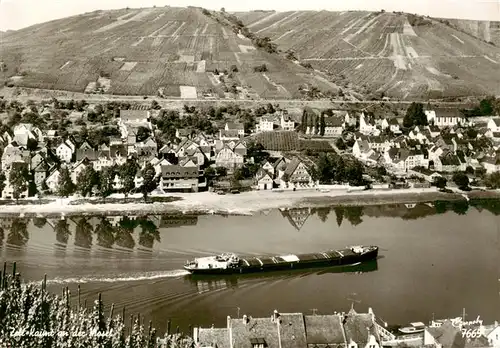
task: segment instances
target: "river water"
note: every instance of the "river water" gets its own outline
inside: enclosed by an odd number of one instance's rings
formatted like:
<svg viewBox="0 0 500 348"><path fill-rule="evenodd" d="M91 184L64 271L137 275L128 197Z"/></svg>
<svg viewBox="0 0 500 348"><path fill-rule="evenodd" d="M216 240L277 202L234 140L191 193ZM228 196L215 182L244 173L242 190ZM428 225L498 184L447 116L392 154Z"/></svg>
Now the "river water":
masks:
<svg viewBox="0 0 500 348"><path fill-rule="evenodd" d="M74 217L63 219L0 219L0 253L2 261L17 262L17 268L26 281L39 281L47 274L50 289L58 292L67 285L74 295L81 286L81 302L90 306L100 292L108 308L113 302L118 313L125 307L127 316L139 313L161 332L165 331L169 319L182 330L187 330L189 324L205 326L223 326L227 315L269 316L273 310L322 314L348 310L352 305L360 312L372 307L378 317L390 324L403 324L413 321L429 321L433 315L437 318L461 316L463 307L471 321L479 316L488 323L496 320L500 309L499 285L500 245L500 211L498 202L477 204L472 208L462 202L455 204L444 203L408 204L346 208L328 208L272 210L249 216L215 216ZM360 269L298 271L266 275L217 278L193 278L185 275L182 266L186 260L219 252L233 252L243 255L254 255L314 252L343 247L355 244L377 245L381 248L379 260Z"/></svg>

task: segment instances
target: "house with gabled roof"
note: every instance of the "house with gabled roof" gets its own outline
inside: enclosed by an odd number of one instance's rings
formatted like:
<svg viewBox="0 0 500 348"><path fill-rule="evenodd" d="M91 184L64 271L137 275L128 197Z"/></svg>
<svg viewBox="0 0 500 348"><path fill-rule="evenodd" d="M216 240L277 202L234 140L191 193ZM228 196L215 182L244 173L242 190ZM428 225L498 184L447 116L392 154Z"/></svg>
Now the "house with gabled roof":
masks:
<svg viewBox="0 0 500 348"><path fill-rule="evenodd" d="M367 140L359 141L361 140L356 140L353 146L352 150L353 156L360 160L365 160L369 157L371 156L374 151L374 150L371 149L369 144Z"/></svg>
<svg viewBox="0 0 500 348"><path fill-rule="evenodd" d="M397 119L393 117L394 118L384 118L381 123L381 126L382 130L386 130L387 129L394 134L401 134L402 132L400 128L400 125Z"/></svg>
<svg viewBox="0 0 500 348"><path fill-rule="evenodd" d="M487 128L493 133L500 133L500 117L492 117L494 118L490 118L487 124Z"/></svg>
<svg viewBox="0 0 500 348"><path fill-rule="evenodd" d="M223 141L234 140L238 140L242 137L241 136L238 130L234 129L227 130L223 129L219 130L219 139Z"/></svg>
<svg viewBox="0 0 500 348"><path fill-rule="evenodd" d="M244 136L245 132L244 131L244 125L243 123L227 122L226 123L223 130L227 131L231 131L236 130L239 137L240 135L240 137Z"/></svg>
<svg viewBox="0 0 500 348"><path fill-rule="evenodd" d="M224 147L217 152L216 155L215 162L216 166L224 167L229 170L233 170L237 167L243 165L244 161L244 157L238 153L236 153L229 145L224 145Z"/></svg>
<svg viewBox="0 0 500 348"><path fill-rule="evenodd" d="M295 128L295 122L291 116L289 116L287 112L281 111L280 122L280 126L283 131L293 131Z"/></svg>
<svg viewBox="0 0 500 348"><path fill-rule="evenodd" d="M164 191L180 190L184 190L192 192L198 192L199 182L199 166L194 167L186 166L183 167L179 165L162 165L161 170L159 188Z"/></svg>
<svg viewBox="0 0 500 348"><path fill-rule="evenodd" d="M394 146L394 143L390 137L381 135L379 136L371 136L367 137L367 141L369 148L378 151L382 153L389 149L390 147Z"/></svg>
<svg viewBox="0 0 500 348"><path fill-rule="evenodd" d="M31 139L36 141L39 143L43 141L43 133L39 128L27 123L20 123L15 126L13 130L13 140L17 142L21 146L26 147L28 144L28 140Z"/></svg>
<svg viewBox="0 0 500 348"><path fill-rule="evenodd" d="M2 156L2 171L9 171L13 163L19 162L23 162L30 163L30 152L18 146L17 143L14 142L7 145L4 149Z"/></svg>
<svg viewBox="0 0 500 348"><path fill-rule="evenodd" d="M485 157L481 160L481 164L485 169L487 174L489 174L500 171L500 158L496 156L494 157Z"/></svg>
<svg viewBox="0 0 500 348"><path fill-rule="evenodd" d="M324 121L325 125L324 130L324 135L322 136L329 137L336 137L341 136L344 129L344 121L345 120L340 117L334 116L330 117L325 117Z"/></svg>
<svg viewBox="0 0 500 348"><path fill-rule="evenodd" d="M48 188L52 193L56 192L59 186L59 182L60 172L57 168L54 168L49 171L47 178L45 182Z"/></svg>
<svg viewBox="0 0 500 348"><path fill-rule="evenodd" d="M153 138L149 137L148 138L141 142L136 143L135 146L135 151L139 157L145 158L148 159L155 157L157 157L158 152L157 151L157 144L156 142Z"/></svg>
<svg viewBox="0 0 500 348"><path fill-rule="evenodd" d="M345 334L346 343L347 348L381 348L381 340L378 333L373 312L370 308L368 313L358 313L352 308L344 317L342 322Z"/></svg>
<svg viewBox="0 0 500 348"><path fill-rule="evenodd" d="M424 346L428 347L439 348L466 348L466 339L459 328L455 327L448 319L440 326L436 327L426 327L424 330L424 338L423 342Z"/></svg>
<svg viewBox="0 0 500 348"><path fill-rule="evenodd" d="M262 165L262 169L270 173L273 178L275 173L275 169L273 165L267 159Z"/></svg>
<svg viewBox="0 0 500 348"><path fill-rule="evenodd" d="M359 121L359 130L362 134L367 135L373 135L377 136L381 133L379 129L378 130L376 124L373 118L369 117L366 117L364 113L361 113Z"/></svg>
<svg viewBox="0 0 500 348"><path fill-rule="evenodd" d="M181 140L188 139L192 137L192 135L196 132L192 129L188 128L177 128L176 130L175 137Z"/></svg>
<svg viewBox="0 0 500 348"><path fill-rule="evenodd" d="M56 154L59 159L63 162L67 163L71 163L73 159L73 155L75 154L76 147L73 141L69 139L67 139L63 141L56 147Z"/></svg>
<svg viewBox="0 0 500 348"><path fill-rule="evenodd" d="M110 152L110 147L107 145L103 143L103 144L99 145L97 152L97 159L94 161L92 163L95 171L100 171L104 168L110 167L113 166L114 162L111 157Z"/></svg>
<svg viewBox="0 0 500 348"><path fill-rule="evenodd" d="M280 188L290 188L295 189L299 188L314 187L315 183L312 178L309 168L298 158L294 158L292 161L287 164L282 176L280 180Z"/></svg>
<svg viewBox="0 0 500 348"><path fill-rule="evenodd" d="M276 128L278 127L278 120L277 116L273 115L265 115L257 118L257 122L255 126L255 133L268 132L272 131Z"/></svg>
<svg viewBox="0 0 500 348"><path fill-rule="evenodd" d="M482 329L483 331L482 333L484 337L488 340L490 346L495 348L499 348L500 346L500 326L497 320L493 325L484 325Z"/></svg>
<svg viewBox="0 0 500 348"><path fill-rule="evenodd" d="M75 184L77 183L77 179L81 172L83 172L87 167L92 166L92 164L90 160L86 158L84 158L78 162L73 165L70 169L70 173L71 179Z"/></svg>
<svg viewBox="0 0 500 348"><path fill-rule="evenodd" d="M440 128L434 125L428 125L424 128L428 130L432 138L434 138L440 135L441 133Z"/></svg>
<svg viewBox="0 0 500 348"><path fill-rule="evenodd" d="M92 145L86 140L77 148L76 153L76 160L77 162L82 160L85 158L92 161L97 159L97 155L96 151Z"/></svg>
<svg viewBox="0 0 500 348"><path fill-rule="evenodd" d="M261 167L257 172L255 176L255 178L257 189L262 190L269 190L273 188L273 176L270 172L266 170Z"/></svg>
<svg viewBox="0 0 500 348"><path fill-rule="evenodd" d="M434 159L434 169L439 172L454 172L462 170L465 170L465 168L462 169L462 165L459 158L455 153L451 152L445 152L440 156Z"/></svg>
<svg viewBox="0 0 500 348"><path fill-rule="evenodd" d="M36 186L39 191L40 191L43 185L43 184L47 178L48 170L49 172L49 167L45 160L43 160L37 164L33 169L33 179Z"/></svg>

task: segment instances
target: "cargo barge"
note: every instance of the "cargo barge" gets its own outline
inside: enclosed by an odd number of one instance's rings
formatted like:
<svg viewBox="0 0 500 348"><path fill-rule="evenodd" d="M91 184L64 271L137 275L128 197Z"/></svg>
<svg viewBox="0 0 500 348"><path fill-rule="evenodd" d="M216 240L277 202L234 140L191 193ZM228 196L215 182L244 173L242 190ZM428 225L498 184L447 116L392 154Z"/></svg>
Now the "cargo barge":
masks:
<svg viewBox="0 0 500 348"><path fill-rule="evenodd" d="M217 275L220 274L237 274L261 272L277 271L293 269L300 269L351 265L376 259L378 255L378 246L353 246L343 249L326 251L317 253L280 255L272 257L268 256L245 258L241 258L235 254L229 253L213 256L198 258L187 262L183 268L193 274Z"/></svg>

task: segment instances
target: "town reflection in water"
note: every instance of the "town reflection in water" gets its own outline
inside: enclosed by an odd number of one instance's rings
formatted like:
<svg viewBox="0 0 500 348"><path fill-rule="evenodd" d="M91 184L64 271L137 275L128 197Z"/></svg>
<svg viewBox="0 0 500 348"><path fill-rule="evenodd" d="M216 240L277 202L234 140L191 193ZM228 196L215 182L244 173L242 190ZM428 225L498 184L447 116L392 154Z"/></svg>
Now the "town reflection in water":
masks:
<svg viewBox="0 0 500 348"><path fill-rule="evenodd" d="M486 210L496 215L500 215L500 200L480 199L467 201L463 200L453 201L439 201L420 203L356 206L334 206L314 208L298 208L280 209L282 216L287 219L292 226L297 230L301 230L305 223L310 217L316 215L323 223L335 216L338 227L347 222L354 226L360 225L363 221L363 217L387 217L400 218L404 220L414 220L448 212L452 212L459 215L465 215L471 209L476 209L479 211Z"/></svg>
<svg viewBox="0 0 500 348"><path fill-rule="evenodd" d="M74 246L82 250L89 250L95 248L106 249L153 251L154 242L161 242L160 229L179 226L196 225L198 220L197 216L182 215L117 216L107 216L95 217L81 216L53 218L37 217L32 219L26 218L0 218L0 247L4 245L18 247L23 247L27 245L30 238L29 227L31 221L36 228L43 229L52 229L55 234L55 245L60 248L65 248L68 244L70 235L74 235Z"/></svg>
<svg viewBox="0 0 500 348"><path fill-rule="evenodd" d="M50 228L55 232L55 245L63 249L68 245L71 235L74 235L74 246L83 250L89 250L93 248L127 250L152 251L155 243L161 241L160 229L197 225L199 216L175 214L175 215L114 216L80 216L47 218L41 217L31 218L0 218L0 247L7 246L21 247L26 246L30 237L30 222L37 228ZM429 216L451 212L460 215L465 215L471 208L480 211L485 210L500 216L500 200L493 200L483 199L467 201L463 200L451 202L441 201L422 203L360 206L339 206L308 208L299 208L279 209L280 213L290 224L295 230L300 230L309 218L316 215L319 220L326 222L334 217L339 228L342 224L349 223L353 226L361 225L364 217L390 217L408 220L424 218ZM268 211L260 214L268 214Z"/></svg>

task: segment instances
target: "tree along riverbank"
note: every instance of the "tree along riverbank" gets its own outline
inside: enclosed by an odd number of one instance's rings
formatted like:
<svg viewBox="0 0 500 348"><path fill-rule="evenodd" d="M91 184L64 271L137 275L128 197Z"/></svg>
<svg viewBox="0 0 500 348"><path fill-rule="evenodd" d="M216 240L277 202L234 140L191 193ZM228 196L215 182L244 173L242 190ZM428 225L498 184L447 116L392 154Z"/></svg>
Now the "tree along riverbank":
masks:
<svg viewBox="0 0 500 348"><path fill-rule="evenodd" d="M55 215L107 215L126 214L130 215L141 214L218 214L249 215L264 210L282 208L317 207L335 205L369 205L442 201L450 201L476 199L500 199L500 191L480 191L445 193L437 191L435 187L427 189L371 190L352 192L346 190L318 191L313 190L293 191L254 191L237 194L219 195L211 192L195 193L173 193L161 196L151 197L151 201L147 203L136 197L123 198L123 195L114 195L106 200L90 198L85 199L74 197L63 199L46 199L40 204L36 204L37 200L26 200L19 204L12 202L1 201L0 217L17 216L33 217Z"/></svg>

